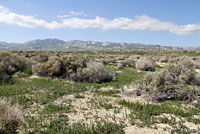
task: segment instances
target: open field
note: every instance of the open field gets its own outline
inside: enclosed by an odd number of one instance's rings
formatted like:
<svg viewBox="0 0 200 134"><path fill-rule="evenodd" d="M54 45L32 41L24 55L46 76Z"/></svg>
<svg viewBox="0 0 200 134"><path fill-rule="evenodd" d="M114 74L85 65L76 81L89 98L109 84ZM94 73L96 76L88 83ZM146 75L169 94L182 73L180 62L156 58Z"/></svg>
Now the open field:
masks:
<svg viewBox="0 0 200 134"><path fill-rule="evenodd" d="M12 52L0 52L0 133L5 134L13 134L17 133L24 134L118 134L134 134L147 133L151 134L178 133L178 131L193 131L200 134L200 52L176 51L168 51L164 52L152 51L96 51L80 52L26 51L14 51Z"/></svg>

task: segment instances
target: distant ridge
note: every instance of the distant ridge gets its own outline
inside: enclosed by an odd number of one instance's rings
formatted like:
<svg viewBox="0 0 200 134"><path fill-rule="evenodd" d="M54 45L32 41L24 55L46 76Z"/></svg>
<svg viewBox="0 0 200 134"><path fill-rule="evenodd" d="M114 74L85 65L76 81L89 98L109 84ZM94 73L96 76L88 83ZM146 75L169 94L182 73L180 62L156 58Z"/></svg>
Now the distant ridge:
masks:
<svg viewBox="0 0 200 134"><path fill-rule="evenodd" d="M186 50L185 48L181 47L164 46L147 44L137 43L128 43L118 42L120 43L114 42L103 42L89 41L73 40L65 42L65 41L57 39L46 39L42 40L40 39L36 39L38 40L34 40L23 43L12 43L0 42L0 50L38 50L40 49L46 51L62 51L77 50L81 51L92 50L129 50L133 49L134 50L160 50L158 49L165 50L180 50L178 51Z"/></svg>

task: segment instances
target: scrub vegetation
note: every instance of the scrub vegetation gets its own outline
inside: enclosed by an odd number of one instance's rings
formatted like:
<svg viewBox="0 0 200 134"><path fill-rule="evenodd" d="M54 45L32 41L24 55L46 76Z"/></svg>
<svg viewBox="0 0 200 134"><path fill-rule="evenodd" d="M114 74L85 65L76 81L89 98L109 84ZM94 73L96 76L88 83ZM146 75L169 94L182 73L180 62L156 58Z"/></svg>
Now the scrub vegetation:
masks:
<svg viewBox="0 0 200 134"><path fill-rule="evenodd" d="M116 134L131 134L139 130L142 132L147 131L150 133L171 133L172 130L185 130L194 129L198 133L200 129L200 52L165 51L161 52L155 51L103 51L95 52L91 51L77 52L30 51L12 51L10 52L0 52L0 134L39 134Z"/></svg>

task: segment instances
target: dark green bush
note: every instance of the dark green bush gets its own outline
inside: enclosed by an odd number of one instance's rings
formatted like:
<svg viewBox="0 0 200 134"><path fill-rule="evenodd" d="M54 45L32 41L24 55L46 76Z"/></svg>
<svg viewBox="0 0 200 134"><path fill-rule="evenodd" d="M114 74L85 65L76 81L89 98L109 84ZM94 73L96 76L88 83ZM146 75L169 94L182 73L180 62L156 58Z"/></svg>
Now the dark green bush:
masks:
<svg viewBox="0 0 200 134"><path fill-rule="evenodd" d="M1 53L0 56L0 75L1 73L0 79L0 83L7 82L9 82L11 80L11 76L17 72L21 71L22 72L27 68L31 66L29 61L24 58L21 57L7 52L8 53Z"/></svg>

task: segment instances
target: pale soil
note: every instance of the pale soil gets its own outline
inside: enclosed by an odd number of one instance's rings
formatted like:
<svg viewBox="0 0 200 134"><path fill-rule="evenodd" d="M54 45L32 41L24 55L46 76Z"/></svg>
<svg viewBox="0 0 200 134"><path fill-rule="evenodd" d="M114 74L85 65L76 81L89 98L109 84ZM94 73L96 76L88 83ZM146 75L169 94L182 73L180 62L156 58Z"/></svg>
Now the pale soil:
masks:
<svg viewBox="0 0 200 134"><path fill-rule="evenodd" d="M146 101L146 96L134 96L124 94L124 92L131 92L137 89L133 86L124 86L122 90L121 88L121 93L119 93L120 98L116 97L104 96L97 95L92 91L88 91L81 94L80 95L86 97L84 98L75 98L75 96L74 95L70 95L64 96L53 102L57 105L63 104L70 105L73 107L74 111L66 114L69 118L69 122L72 123L84 123L93 124L97 121L107 121L122 124L126 126L124 129L126 133L127 134L166 134L171 133L172 127L167 124L156 124L151 127L152 128L145 127L141 128L136 125L132 125L129 119L129 114L131 114L130 110L117 104L117 101L124 99L132 102L151 103L151 102ZM110 109L106 110L105 108L97 106L99 101L104 101L107 103L111 103L113 107ZM192 123L187 122L183 123L189 128L198 130L198 126ZM106 87L108 88L103 88L99 89L104 91L107 90L116 90L111 87ZM170 115L162 115L165 116L170 117ZM179 121L178 117L176 121Z"/></svg>
<svg viewBox="0 0 200 134"><path fill-rule="evenodd" d="M109 87L98 89L99 90L105 91L114 90L118 90L121 92L117 95L121 96L119 97L103 96L95 94L94 89L90 89L89 91L84 92L78 95L84 96L84 98L76 98L75 95L67 95L57 99L57 100L53 102L53 104L58 105L66 105L72 107L73 110L69 113L65 113L69 119L69 123L73 124L74 123L85 123L90 124L88 125L94 124L98 121L106 121L124 125L126 126L124 130L126 134L171 134L171 130L173 129L170 125L166 124L155 124L151 127L140 127L136 125L132 125L130 119L129 121L129 116L131 112L128 108L121 106L117 103L120 100L126 100L131 102L150 103L154 103L150 101L149 100L146 95L142 94L141 96L136 96L134 91L136 90L136 86L132 85L129 86L124 86L123 88L119 89L114 89L113 87ZM45 107L37 104L33 104L31 110L26 112L26 116L28 114L34 117L38 116L39 112L43 110L44 108ZM198 126L200 129L200 125L196 125L193 123L187 122L186 119L184 125L191 129L192 129L198 130ZM107 110L99 105L100 102L104 102L110 104L112 104L112 108L111 108ZM30 78L32 79L37 78L41 78L37 76L32 76ZM161 116L171 117L171 115L168 115L164 114ZM178 122L180 119L174 116ZM161 66L166 66L163 64L158 64ZM198 72L200 73L200 70L196 70ZM190 105L186 106L190 108ZM199 116L195 117L199 119Z"/></svg>

